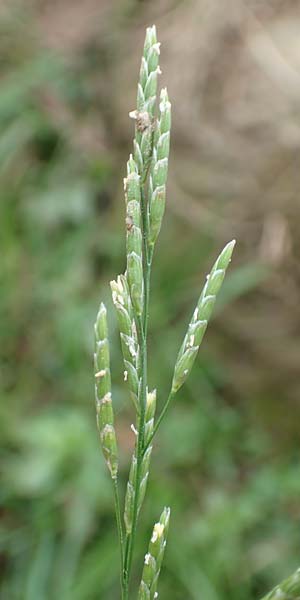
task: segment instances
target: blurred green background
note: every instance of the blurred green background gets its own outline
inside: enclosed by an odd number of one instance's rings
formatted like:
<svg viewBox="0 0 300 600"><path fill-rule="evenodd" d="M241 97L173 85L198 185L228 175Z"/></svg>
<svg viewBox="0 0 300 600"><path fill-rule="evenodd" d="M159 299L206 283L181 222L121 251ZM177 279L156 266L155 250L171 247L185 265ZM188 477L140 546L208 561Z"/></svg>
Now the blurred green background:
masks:
<svg viewBox="0 0 300 600"><path fill-rule="evenodd" d="M173 132L168 208L154 263L150 337L150 380L162 404L170 382L171 369L189 317L208 269L224 243L235 236L239 243L214 318L189 382L181 391L158 437L137 545L135 575L138 580L150 530L165 504L172 505L170 537L160 585L160 597L166 599L255 600L299 564L300 471L299 334L300 249L299 236L300 66L300 6L294 1L143 0L2 0L0 7L0 39L1 341L1 524L0 534L1 600L118 599L118 557L111 485L100 453L95 423L92 357L93 345L92 327L100 299L108 303L110 310L114 394L121 451L121 483L124 490L133 441L132 409L122 378L122 360L108 282L124 269L124 208L122 181L133 134L128 112L134 108L136 84L145 27L155 21L162 44L162 83L167 84L173 105Z"/></svg>

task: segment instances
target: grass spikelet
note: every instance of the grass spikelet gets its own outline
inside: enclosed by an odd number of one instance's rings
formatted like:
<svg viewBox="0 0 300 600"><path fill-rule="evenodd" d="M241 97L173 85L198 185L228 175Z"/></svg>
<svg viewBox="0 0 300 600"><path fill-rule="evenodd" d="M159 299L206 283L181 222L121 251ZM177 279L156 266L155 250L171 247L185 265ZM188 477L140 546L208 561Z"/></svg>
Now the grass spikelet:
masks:
<svg viewBox="0 0 300 600"><path fill-rule="evenodd" d="M119 275L116 281L111 281L112 298L114 303L117 315L120 334L122 351L124 362L124 380L128 382L129 387L136 410L138 410L138 378L137 369L139 354L139 349L135 324L127 280L124 275Z"/></svg>
<svg viewBox="0 0 300 600"><path fill-rule="evenodd" d="M165 508L160 518L159 522L154 525L152 536L149 544L148 551L145 557L141 583L139 589L138 600L153 600L158 597L157 588L159 575L167 541L168 530L169 526L170 512L170 508Z"/></svg>
<svg viewBox="0 0 300 600"><path fill-rule="evenodd" d="M117 478L118 468L118 457L116 437L114 427L114 419L112 403L111 388L110 361L107 322L106 309L103 303L101 303L95 325L95 352L94 357L95 375L96 411L98 428L100 435L101 445L106 462L113 479Z"/></svg>
<svg viewBox="0 0 300 600"><path fill-rule="evenodd" d="M136 451L133 455L131 465L128 483L126 492L125 501L124 520L127 534L130 534L132 530L134 507L134 496L136 481L136 476L137 458ZM141 470L141 476L139 486L138 514L139 513L145 496L148 478L149 476L149 469L152 450L152 446L150 444L143 456ZM147 443L153 433L154 425L154 420L156 405L156 390L155 390L147 394L147 400L145 418L145 443Z"/></svg>
<svg viewBox="0 0 300 600"><path fill-rule="evenodd" d="M171 104L169 101L166 88L161 91L159 110L160 110L160 116L156 128L155 135L151 171L149 181L150 202L149 211L149 246L152 248L159 234L165 209L166 191L166 186L168 170L168 164L170 145L171 111Z"/></svg>

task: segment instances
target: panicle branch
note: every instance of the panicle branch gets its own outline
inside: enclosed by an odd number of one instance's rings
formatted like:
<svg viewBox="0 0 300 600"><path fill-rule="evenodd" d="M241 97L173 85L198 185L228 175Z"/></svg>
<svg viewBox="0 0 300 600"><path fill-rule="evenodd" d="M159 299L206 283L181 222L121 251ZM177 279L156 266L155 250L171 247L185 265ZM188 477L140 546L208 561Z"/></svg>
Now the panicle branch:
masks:
<svg viewBox="0 0 300 600"><path fill-rule="evenodd" d="M96 412L97 422L103 454L110 472L113 479L116 479L118 471L118 458L117 445L114 424L114 419L112 403L110 365L110 358L108 338L107 317L106 309L103 303L101 303L94 328L95 334L95 351L94 355L95 377Z"/></svg>
<svg viewBox="0 0 300 600"><path fill-rule="evenodd" d="M226 271L231 259L232 254L235 244L235 239L227 244L219 256L207 278L206 284L203 289L194 312L177 358L175 366L172 384L171 394L175 394L183 384L189 375L205 333L210 318L212 313L216 298L224 279Z"/></svg>

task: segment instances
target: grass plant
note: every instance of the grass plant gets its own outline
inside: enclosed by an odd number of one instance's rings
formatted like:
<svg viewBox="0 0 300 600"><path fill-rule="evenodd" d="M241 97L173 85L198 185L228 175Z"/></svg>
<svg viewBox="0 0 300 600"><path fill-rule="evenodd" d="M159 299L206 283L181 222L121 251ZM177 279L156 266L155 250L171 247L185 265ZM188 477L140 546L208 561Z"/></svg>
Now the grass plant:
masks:
<svg viewBox="0 0 300 600"><path fill-rule="evenodd" d="M156 417L156 389L150 391L148 380L148 333L150 282L155 244L161 228L165 207L170 145L171 115L171 106L166 88L161 89L157 115L157 90L158 86L160 45L156 36L156 27L147 28L140 71L137 94L137 108L128 114L135 122L135 134L133 142L133 152L129 157L124 185L126 212L126 271L111 282L112 299L116 310L124 364L124 379L127 383L135 414L136 421L132 428L136 438L130 467L122 517L118 483L118 447L114 425L107 318L105 305L101 303L95 325L95 376L97 421L103 453L112 479L115 499L115 508L120 550L121 574L120 578L122 600L129 600L133 557L140 511L145 497L154 439L172 401L190 374L215 304L216 297L222 285L235 245L235 240L228 243L221 252L207 278L189 323L176 360L169 394ZM158 597L158 581L167 539L171 509L165 506L158 522L154 526L143 568L138 594L138 600L153 600ZM264 600L287 600L300 598L299 569L294 575L275 588Z"/></svg>
<svg viewBox="0 0 300 600"><path fill-rule="evenodd" d="M95 325L95 372L97 420L102 450L114 485L116 514L120 547L122 600L128 600L131 569L139 515L145 496L149 472L153 440L172 400L187 378L195 360L214 306L216 296L221 286L230 261L235 242L227 244L211 270L189 324L175 364L170 393L155 422L156 402L156 390L149 391L147 371L147 344L149 309L150 277L155 245L161 226L165 208L170 142L171 118L171 106L166 88L161 90L158 115L156 115L160 44L157 40L155 26L147 28L137 92L137 108L129 113L135 121L135 134L132 153L127 163L127 173L124 183L126 210L126 272L111 282L112 296L117 315L124 363L124 378L128 384L136 415L136 423L133 427L136 437L135 449L132 458L126 492L123 524L120 506L118 486L118 454L112 402L108 332L105 305L101 303ZM151 600L157 597L157 584L166 543L170 514L170 508L165 507L159 521L155 525L145 560L138 598L142 600Z"/></svg>
<svg viewBox="0 0 300 600"><path fill-rule="evenodd" d="M118 10L114 11L123 35L111 35L112 20L103 20L104 34L65 56L65 46L49 49L37 15L38 3L7 2L8 11L0 11L1 87L0 110L1 257L1 442L1 599L117 600L118 596L118 547L115 533L113 487L100 453L93 408L86 398L94 395L90 369L94 323L100 288L106 303L109 287L105 284L122 271L124 240L115 212L119 186L120 131L111 125L121 89L108 83L120 72L121 41L132 37L132 19L119 19ZM297 405L297 374L292 375L293 354L297 351L297 327L285 329L289 345L273 344L284 317L284 305L268 298L269 317L260 330L267 280L272 297L280 292L253 251L253 227L260 227L260 212L250 224L242 219L249 210L247 196L240 198L236 224L243 222L242 260L226 277L209 335L187 383L182 387L154 442L148 491L139 522L131 579L132 598L136 597L153 525L165 504L172 507L171 533L157 591L163 600L257 600L295 570L299 551L298 512L300 489L299 431ZM157 389L158 416L170 384L172 360L176 357L187 314L197 295L197 280L219 242L220 230L189 222L169 211L156 247L151 284L149 347L149 379ZM128 439L135 439L127 424L132 408L129 389L124 385L116 319L108 317L116 430L120 449L119 481L123 512L123 491L129 466ZM217 174L214 197L206 199L213 212L228 190ZM294 189L292 176L287 187L286 206L293 223ZM109 132L100 148L93 135L96 123ZM188 169L193 177L192 163L180 164L180 182L185 183ZM232 219L229 205L221 208L223 225ZM282 369L274 371L275 350L282 354ZM171 22L180 30L182 11L175 11ZM287 297L289 324L293 318L290 293ZM172 137L171 153L174 161L178 142ZM136 3L139 18L146 3ZM297 269L289 268L289 277L297 278ZM209 168L218 158L212 151Z"/></svg>

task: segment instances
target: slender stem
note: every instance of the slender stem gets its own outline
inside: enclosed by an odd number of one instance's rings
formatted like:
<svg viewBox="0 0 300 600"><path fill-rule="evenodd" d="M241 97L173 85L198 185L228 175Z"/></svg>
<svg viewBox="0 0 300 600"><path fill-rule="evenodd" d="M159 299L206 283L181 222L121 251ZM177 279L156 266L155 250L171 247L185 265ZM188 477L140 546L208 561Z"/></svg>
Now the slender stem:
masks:
<svg viewBox="0 0 300 600"><path fill-rule="evenodd" d="M117 478L114 478L113 481L114 496L115 506L115 510L117 526L119 543L120 552L121 572L121 584L122 600L126 600L126 595L124 585L123 571L124 559L124 551L123 532L121 514L120 504L119 497L118 483Z"/></svg>
<svg viewBox="0 0 300 600"><path fill-rule="evenodd" d="M171 392L170 392L166 402L155 424L152 434L149 439L146 445L144 446L143 451L143 456L151 443L162 421L165 416L171 402L175 394Z"/></svg>

